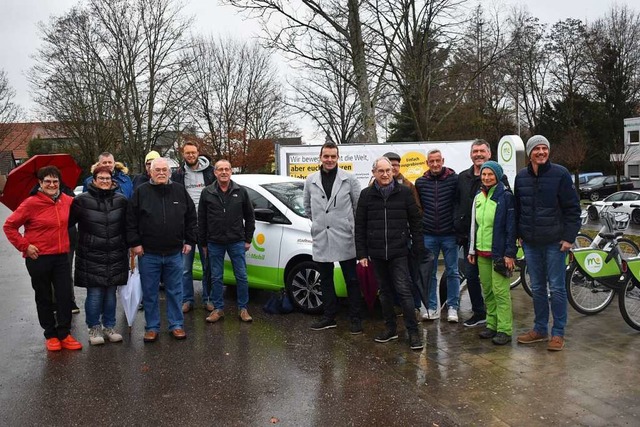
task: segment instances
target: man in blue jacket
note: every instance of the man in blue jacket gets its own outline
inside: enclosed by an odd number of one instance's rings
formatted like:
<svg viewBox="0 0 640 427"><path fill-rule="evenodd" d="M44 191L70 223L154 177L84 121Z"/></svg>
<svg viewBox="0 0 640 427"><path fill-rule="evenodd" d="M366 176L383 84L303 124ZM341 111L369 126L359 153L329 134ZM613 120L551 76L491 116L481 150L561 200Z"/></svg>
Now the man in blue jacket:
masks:
<svg viewBox="0 0 640 427"><path fill-rule="evenodd" d="M442 250L444 256L445 272L447 279L447 301L448 311L447 316L448 322L458 323L459 293L460 281L458 267L458 248L454 223L454 214L458 176L454 170L444 166L444 158L440 150L434 149L427 152L427 163L429 170L421 177L417 179L415 185L419 195L423 211L424 247L431 252L436 260ZM437 269L433 268L429 290L429 303L425 320L437 320L440 316L437 297Z"/></svg>
<svg viewBox="0 0 640 427"><path fill-rule="evenodd" d="M130 199L133 193L133 184L130 178L127 174L128 170L123 164L114 160L114 155L108 152L104 152L99 155L97 164L93 167L101 166L105 166L109 168L112 174L112 181L118 184L117 192L122 194L129 199ZM83 182L83 192L87 191L89 186L93 180L93 176L89 175Z"/></svg>
<svg viewBox="0 0 640 427"><path fill-rule="evenodd" d="M553 317L553 324L547 350L558 351L564 349L564 331L567 320L567 298L565 284L565 255L572 245L580 228L580 203L568 169L549 161L550 143L543 135L533 135L526 144L526 153L530 160L529 165L518 172L515 181L515 189L518 237L522 239L523 247L531 280L535 318L533 329L517 337L518 343L527 344L548 340L548 328L550 307Z"/></svg>

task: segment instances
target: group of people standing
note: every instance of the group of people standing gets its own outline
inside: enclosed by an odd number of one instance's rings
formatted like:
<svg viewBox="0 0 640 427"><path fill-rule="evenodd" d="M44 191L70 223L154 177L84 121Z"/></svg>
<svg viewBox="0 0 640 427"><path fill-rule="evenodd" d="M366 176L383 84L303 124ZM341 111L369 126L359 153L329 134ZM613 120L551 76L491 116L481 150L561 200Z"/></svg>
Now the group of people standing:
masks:
<svg viewBox="0 0 640 427"><path fill-rule="evenodd" d="M211 271L212 287L204 274L203 287L203 304L210 314L206 321L214 322L223 317L222 280L224 254L230 252L238 286L239 318L246 323L252 320L247 310L248 287L244 254L253 238L254 223L253 208L245 191L231 181L231 163L220 159L213 168L205 157L199 156L197 144L188 142L183 147L184 165L172 174L168 161L153 150L145 158L146 173L132 180L117 165L111 153L102 153L84 184L84 192L74 198L61 190L63 186L60 171L53 165L38 170L38 187L5 221L4 230L10 242L23 253L34 291L39 321L44 331L46 348L50 351L79 350L83 346L70 334L73 285L87 288L85 307L90 344L95 345L122 341L122 335L114 330L116 322L116 288L127 283L130 265L129 254L137 256L143 293L143 303L146 325L143 339L146 343L156 341L160 330L159 289L162 282L166 291L168 328L175 339L185 339L184 314L194 308L192 272L194 246L198 244L205 271ZM75 259L75 275L71 275L69 228L78 224L78 241Z"/></svg>
<svg viewBox="0 0 640 427"><path fill-rule="evenodd" d="M533 329L516 338L522 345L548 340L548 350L563 350L567 310L564 269L564 259L580 228L580 204L570 173L563 167L549 161L550 143L544 136L536 135L527 140L526 149L529 165L517 173L513 192L499 163L491 160L490 144L484 140L474 140L470 152L472 166L459 174L444 165L442 153L436 149L427 152L427 171L412 184L400 174L401 156L391 152L374 160L372 167L373 180L367 188L361 189L354 176L338 167L338 145L325 143L320 150L320 170L306 178L304 194L305 210L312 221L313 259L320 264L320 276L325 310L323 317L311 326L314 331L335 328L337 308L333 279L333 262L340 262L349 295L350 333L362 334L361 309L362 304L355 265L374 269L385 326L384 330L373 339L383 344L398 338L394 304L400 305L410 348L418 351L424 347L418 328L418 320L437 320L441 315L438 299L437 269L432 265L425 277L415 273L426 262L436 262L442 251L447 282L446 312L448 322L458 323L460 288L458 252L464 250L464 266L473 314L463 325L470 327L485 325L479 336L501 346L511 342L513 326L509 279L514 270L518 239L522 243L530 270L535 316ZM426 306L421 310L417 280L427 280ZM554 318L549 339L550 310Z"/></svg>
<svg viewBox="0 0 640 427"><path fill-rule="evenodd" d="M362 190L354 176L338 167L338 145L326 142L320 149L320 169L304 181L304 209L312 222L313 258L319 267L324 313L310 328L318 331L337 327L338 302L333 282L335 262L339 262L348 292L350 333L362 334L362 299L355 267L375 269L385 329L373 339L381 344L399 338L394 304L400 306L411 350L424 348L418 321L440 319L436 268L422 268L443 254L447 284L447 321L457 324L460 292L458 253L461 246L473 315L463 323L466 327L485 325L479 336L501 346L510 342L513 328L509 281L515 263L517 238L522 242L530 272L535 314L534 328L516 339L521 344L549 341L548 350L563 350L567 305L564 281L564 258L580 228L580 204L568 170L549 161L550 144L546 138L536 134L525 145L530 164L516 175L514 192L510 188L501 166L491 159L490 145L482 139L472 142L470 154L472 166L459 174L444 165L445 159L437 148L426 153L428 170L413 185L400 174L401 156L391 152L374 160L371 184ZM233 182L230 161L218 160L213 167L195 143L187 142L182 148L184 164L172 174L168 161L153 150L145 158L146 173L131 181L108 153L102 153L85 184L85 192L74 198L61 191L61 172L52 165L38 171L38 187L5 222L4 230L11 243L23 253L35 294L38 315L49 351L82 349L82 345L70 335L73 285L87 288L85 307L90 344L122 341L122 336L115 331L116 287L127 283L130 253L137 256L142 286L146 342L156 342L160 332L159 287L165 285L168 329L177 340L185 339L184 315L194 309L193 264L196 244L204 267L202 303L208 314L206 321L214 324L224 318L223 275L225 254L229 254L237 283L238 318L251 323L245 253L250 247L255 227L254 209L245 189ZM75 274L72 279L68 228L78 226ZM428 281L423 310L417 280ZM548 328L550 310L553 316L550 340Z"/></svg>

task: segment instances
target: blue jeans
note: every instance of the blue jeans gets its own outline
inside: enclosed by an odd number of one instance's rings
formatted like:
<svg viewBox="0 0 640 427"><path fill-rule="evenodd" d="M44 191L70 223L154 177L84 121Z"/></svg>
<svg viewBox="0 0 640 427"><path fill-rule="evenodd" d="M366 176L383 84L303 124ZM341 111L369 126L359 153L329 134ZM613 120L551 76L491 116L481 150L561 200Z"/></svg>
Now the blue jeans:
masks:
<svg viewBox="0 0 640 427"><path fill-rule="evenodd" d="M192 307L194 303L193 266L195 255L195 245L192 250L187 254L183 256L183 274L182 278L183 292L183 303L189 303ZM210 281L209 269L201 246L197 245L202 265L203 274L202 279L202 303L205 304L211 302L212 298L212 291L209 283Z"/></svg>
<svg viewBox="0 0 640 427"><path fill-rule="evenodd" d="M431 251L434 257L434 267L432 273L431 283L429 287L429 304L428 309L433 310L438 310L437 293L438 288L437 275L437 261L440 251L444 254L445 272L447 279L447 303L448 307L458 309L459 305L459 295L460 281L458 269L458 248L455 235L432 235L424 234L424 240L425 248Z"/></svg>
<svg viewBox="0 0 640 427"><path fill-rule="evenodd" d="M560 251L560 243L537 246L528 245L523 241L523 247L528 271L530 275L535 317L533 330L544 335L548 334L549 315L550 307L553 317L552 336L564 336L564 331L567 321L567 299L565 283L565 273L566 267L565 260L566 252ZM552 295L549 297L548 289Z"/></svg>
<svg viewBox="0 0 640 427"><path fill-rule="evenodd" d="M237 305L239 310L246 309L249 300L245 245L245 241L233 242L235 243L221 244L209 242L207 246L208 250L208 256L213 287L213 303L216 310L224 310L223 287L224 257L228 252L233 268L237 290Z"/></svg>
<svg viewBox="0 0 640 427"><path fill-rule="evenodd" d="M91 287L87 288L87 294L85 302L86 322L89 328L96 326L102 325L107 328L113 328L116 323L116 292L117 286L101 287Z"/></svg>
<svg viewBox="0 0 640 427"><path fill-rule="evenodd" d="M178 252L171 255L162 255L146 253L138 259L143 296L143 304L146 323L145 330L159 332L160 328L159 289L159 282L163 282L165 286L167 319L169 324L169 330L182 329L184 319L181 307L182 299L182 253Z"/></svg>

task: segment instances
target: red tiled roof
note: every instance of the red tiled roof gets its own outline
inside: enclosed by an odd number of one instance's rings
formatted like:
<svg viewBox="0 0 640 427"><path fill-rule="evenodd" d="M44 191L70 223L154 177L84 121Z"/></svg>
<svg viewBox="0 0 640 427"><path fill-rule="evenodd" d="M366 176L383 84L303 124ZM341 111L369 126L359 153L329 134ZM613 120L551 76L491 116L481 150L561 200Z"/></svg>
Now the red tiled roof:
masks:
<svg viewBox="0 0 640 427"><path fill-rule="evenodd" d="M0 151L12 151L15 159L28 159L27 148L29 141L35 138L50 139L65 137L59 133L61 132L56 132L55 127L56 123L34 122L28 123L0 123Z"/></svg>

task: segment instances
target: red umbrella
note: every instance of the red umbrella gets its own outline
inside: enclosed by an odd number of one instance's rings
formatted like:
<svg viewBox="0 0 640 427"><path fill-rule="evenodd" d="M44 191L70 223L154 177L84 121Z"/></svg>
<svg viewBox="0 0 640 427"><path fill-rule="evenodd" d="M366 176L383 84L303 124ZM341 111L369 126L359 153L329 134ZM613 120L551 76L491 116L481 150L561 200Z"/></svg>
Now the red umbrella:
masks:
<svg viewBox="0 0 640 427"><path fill-rule="evenodd" d="M72 156L68 154L49 154L45 155L35 155L9 173L7 179L2 195L0 195L0 201L13 211L27 198L34 187L38 184L37 171L42 167L51 165L55 166L60 170L62 178L62 183L72 189L76 186L76 183L81 173L81 169L76 163Z"/></svg>

